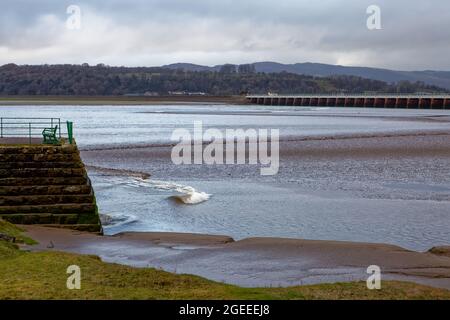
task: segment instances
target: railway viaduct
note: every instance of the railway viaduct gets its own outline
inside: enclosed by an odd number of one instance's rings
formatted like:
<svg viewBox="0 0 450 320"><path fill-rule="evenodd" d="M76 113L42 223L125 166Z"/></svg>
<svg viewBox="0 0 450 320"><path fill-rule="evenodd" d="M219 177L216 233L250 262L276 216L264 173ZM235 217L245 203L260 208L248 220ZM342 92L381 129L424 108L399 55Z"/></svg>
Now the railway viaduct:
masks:
<svg viewBox="0 0 450 320"><path fill-rule="evenodd" d="M450 95L425 95L421 96L411 95L376 95L372 96L368 95L250 95L246 97L248 103L252 104L265 105L294 106L349 107L374 108L392 108L415 109L445 109L450 110Z"/></svg>

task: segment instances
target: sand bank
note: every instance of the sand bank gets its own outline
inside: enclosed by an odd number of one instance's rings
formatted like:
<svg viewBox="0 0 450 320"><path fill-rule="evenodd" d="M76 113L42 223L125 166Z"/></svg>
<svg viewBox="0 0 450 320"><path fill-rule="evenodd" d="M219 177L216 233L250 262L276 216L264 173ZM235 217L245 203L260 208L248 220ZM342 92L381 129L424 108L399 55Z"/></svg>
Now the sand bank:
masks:
<svg viewBox="0 0 450 320"><path fill-rule="evenodd" d="M367 279L366 269L369 265L379 265L382 270L382 279L408 281L450 289L450 260L448 247L443 247L427 252L413 252L394 245L329 241L318 241L294 239L266 238L252 238L236 241L226 236L171 233L124 233L113 236L102 236L62 229L33 226L22 226L28 235L38 241L39 245L25 247L31 251L52 250L98 255L105 261L134 266L160 268L170 272L194 274L218 281L250 287L281 286L363 280Z"/></svg>

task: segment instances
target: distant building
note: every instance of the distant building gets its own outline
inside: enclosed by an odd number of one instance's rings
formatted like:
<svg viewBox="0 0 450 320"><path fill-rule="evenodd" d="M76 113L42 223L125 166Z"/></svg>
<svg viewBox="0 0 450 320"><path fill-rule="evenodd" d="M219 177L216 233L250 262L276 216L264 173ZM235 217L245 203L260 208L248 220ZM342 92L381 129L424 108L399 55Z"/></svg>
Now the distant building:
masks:
<svg viewBox="0 0 450 320"><path fill-rule="evenodd" d="M187 93L184 91L169 91L169 93L168 91L169 95L178 95L178 96L182 95L186 95Z"/></svg>
<svg viewBox="0 0 450 320"><path fill-rule="evenodd" d="M204 92L197 92L179 91L168 91L169 95L184 96L203 96L208 95Z"/></svg>
<svg viewBox="0 0 450 320"><path fill-rule="evenodd" d="M144 96L159 96L159 93L158 92L154 92L148 91L144 93Z"/></svg>
<svg viewBox="0 0 450 320"><path fill-rule="evenodd" d="M207 94L204 92L188 92L187 94L191 96L204 96Z"/></svg>

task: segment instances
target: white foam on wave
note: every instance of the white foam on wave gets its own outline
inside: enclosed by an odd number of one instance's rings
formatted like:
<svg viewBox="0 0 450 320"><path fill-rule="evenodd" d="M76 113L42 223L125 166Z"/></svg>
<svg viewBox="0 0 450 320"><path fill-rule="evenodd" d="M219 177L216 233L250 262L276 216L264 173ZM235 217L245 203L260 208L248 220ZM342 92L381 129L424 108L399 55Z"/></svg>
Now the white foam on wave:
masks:
<svg viewBox="0 0 450 320"><path fill-rule="evenodd" d="M135 186L150 187L161 190L173 191L179 193L172 196L179 201L186 204L198 204L206 201L212 196L204 192L198 191L194 188L190 186L187 186L171 182L155 180L149 179L150 180L142 179L135 179Z"/></svg>
<svg viewBox="0 0 450 320"><path fill-rule="evenodd" d="M175 195L174 198L175 198L186 204L198 204L207 201L210 197L211 195L204 192L200 192L194 191L193 192L189 192L183 195Z"/></svg>

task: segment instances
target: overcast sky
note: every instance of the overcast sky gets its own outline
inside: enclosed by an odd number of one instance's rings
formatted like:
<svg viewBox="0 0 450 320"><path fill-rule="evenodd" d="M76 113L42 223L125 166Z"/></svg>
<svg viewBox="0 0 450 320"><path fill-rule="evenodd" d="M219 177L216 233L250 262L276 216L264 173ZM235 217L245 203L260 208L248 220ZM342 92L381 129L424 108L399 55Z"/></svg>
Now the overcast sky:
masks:
<svg viewBox="0 0 450 320"><path fill-rule="evenodd" d="M285 63L309 62L378 67L405 70L422 70L427 69L450 70L450 0L440 0L254 0L82 0L78 1L50 0L0 0L0 65L8 63L27 64L84 63L135 66L153 66L178 62L188 62L207 65L227 63L245 63L261 61L275 61ZM368 16L366 8L374 4L381 8L381 30L368 30L366 23ZM81 28L73 30L67 28L66 22L69 16L66 11L69 5L78 5L81 10Z"/></svg>

